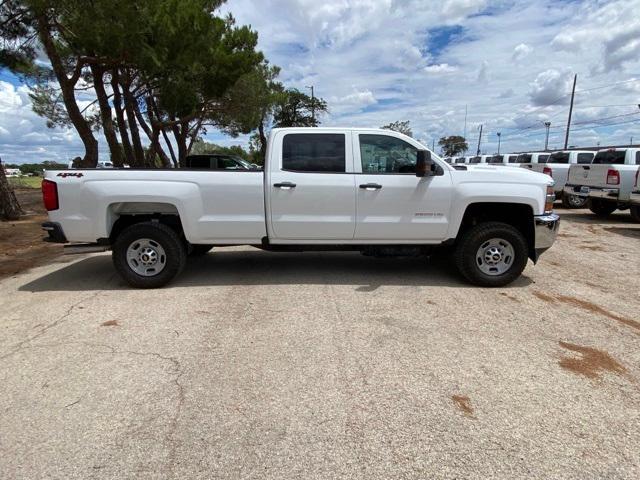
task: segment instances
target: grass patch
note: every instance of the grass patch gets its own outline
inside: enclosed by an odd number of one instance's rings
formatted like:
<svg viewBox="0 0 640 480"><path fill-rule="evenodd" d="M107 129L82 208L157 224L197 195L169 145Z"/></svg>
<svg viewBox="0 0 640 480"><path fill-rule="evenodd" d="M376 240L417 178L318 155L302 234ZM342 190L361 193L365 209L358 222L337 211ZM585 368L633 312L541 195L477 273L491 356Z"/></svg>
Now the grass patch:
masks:
<svg viewBox="0 0 640 480"><path fill-rule="evenodd" d="M37 189L41 188L42 177L32 177L24 176L22 177L12 177L8 178L9 183L15 188L32 188Z"/></svg>

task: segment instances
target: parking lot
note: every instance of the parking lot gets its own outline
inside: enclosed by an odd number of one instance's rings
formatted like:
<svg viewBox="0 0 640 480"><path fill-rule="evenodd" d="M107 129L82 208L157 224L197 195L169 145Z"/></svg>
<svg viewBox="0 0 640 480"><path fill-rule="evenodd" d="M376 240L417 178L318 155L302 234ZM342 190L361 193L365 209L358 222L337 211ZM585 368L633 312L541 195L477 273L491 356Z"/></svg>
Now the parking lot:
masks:
<svg viewBox="0 0 640 480"><path fill-rule="evenodd" d="M109 254L68 257L0 281L0 385L0 470L2 478L492 478L638 478L640 474L640 348L640 228L624 211L601 221L586 211L560 211L563 221L559 240L535 267L530 263L522 278L507 288L491 290L467 286L444 259L374 259L354 253L276 254L245 248L221 249L191 263L169 288L151 291L131 290L114 274Z"/></svg>

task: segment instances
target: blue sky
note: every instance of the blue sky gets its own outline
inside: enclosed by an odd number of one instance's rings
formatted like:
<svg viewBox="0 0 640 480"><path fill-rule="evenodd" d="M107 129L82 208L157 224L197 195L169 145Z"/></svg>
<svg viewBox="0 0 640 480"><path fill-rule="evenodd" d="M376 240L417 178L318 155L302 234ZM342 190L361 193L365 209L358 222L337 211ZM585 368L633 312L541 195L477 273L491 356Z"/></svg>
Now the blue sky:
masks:
<svg viewBox="0 0 640 480"><path fill-rule="evenodd" d="M491 153L497 148L497 131L502 133L502 151L536 150L544 146L544 120L552 123L550 145L555 148L562 145L573 73L579 74L571 145L627 143L632 135L640 141L640 20L640 0L588 1L532 1L447 0L435 2L416 0L229 0L222 10L233 14L239 24L249 24L259 32L259 46L271 62L282 67L281 80L288 86L302 89L313 84L317 94L329 102L330 113L321 119L324 125L377 127L396 120L410 120L416 137L428 144L443 135L464 133L465 106L468 106L467 138L475 151L479 124L484 124L482 150ZM0 75L0 154L6 161L64 159L82 152L81 145L73 131L47 129L44 121L31 112L27 89L4 71ZM222 144L246 144L247 137L232 138L210 131L206 139Z"/></svg>

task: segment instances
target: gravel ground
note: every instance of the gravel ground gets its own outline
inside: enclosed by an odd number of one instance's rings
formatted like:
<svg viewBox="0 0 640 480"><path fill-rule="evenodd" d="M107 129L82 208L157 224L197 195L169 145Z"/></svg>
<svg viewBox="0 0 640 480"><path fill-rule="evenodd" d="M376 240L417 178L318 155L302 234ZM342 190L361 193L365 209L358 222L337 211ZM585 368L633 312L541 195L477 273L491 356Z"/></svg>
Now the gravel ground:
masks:
<svg viewBox="0 0 640 480"><path fill-rule="evenodd" d="M154 291L128 290L114 273L108 255L67 258L0 281L0 478L305 478L570 478L640 478L640 348L640 227L622 213L600 222L585 211L563 212L562 233L556 245L509 288L490 290L466 286L444 260L374 259L351 253L270 254L247 248L222 249L192 262L172 287Z"/></svg>

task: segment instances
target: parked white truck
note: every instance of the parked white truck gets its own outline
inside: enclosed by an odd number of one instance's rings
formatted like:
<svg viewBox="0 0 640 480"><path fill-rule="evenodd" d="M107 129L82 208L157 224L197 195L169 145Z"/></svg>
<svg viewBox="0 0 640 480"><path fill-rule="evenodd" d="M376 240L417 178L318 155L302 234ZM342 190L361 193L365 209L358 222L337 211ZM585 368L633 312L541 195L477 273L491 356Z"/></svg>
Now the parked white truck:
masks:
<svg viewBox="0 0 640 480"><path fill-rule="evenodd" d="M555 182L554 190L556 194L556 198L562 200L562 203L565 208L580 208L584 206L587 200L586 197L582 197L574 194L564 194L564 188L567 182L570 166L576 164L590 164L594 159L596 152L592 151L564 150L551 153L545 163L534 163L522 166L538 173L544 173L552 177Z"/></svg>
<svg viewBox="0 0 640 480"><path fill-rule="evenodd" d="M616 148L598 151L590 165L572 165L570 168L567 183L563 190L565 195L579 195L589 199L589 207L593 213L604 218L618 209L625 209L630 207L630 198L636 179L636 174L640 165L640 148ZM638 211L633 209L632 215ZM640 219L634 216L639 222Z"/></svg>
<svg viewBox="0 0 640 480"><path fill-rule="evenodd" d="M551 211L554 197L551 178L518 169L505 169L489 166L450 166L412 138L387 130L292 128L271 131L264 171L160 170L70 170L45 172L43 195L50 221L43 225L51 241L71 242L73 251L112 250L115 268L131 286L145 288L162 287L181 271L189 254L204 254L213 247L242 244L273 251L353 250L372 255L422 255L439 246L452 250L456 266L465 278L474 284L491 287L503 286L518 278L530 257L534 262L554 243L560 218Z"/></svg>

